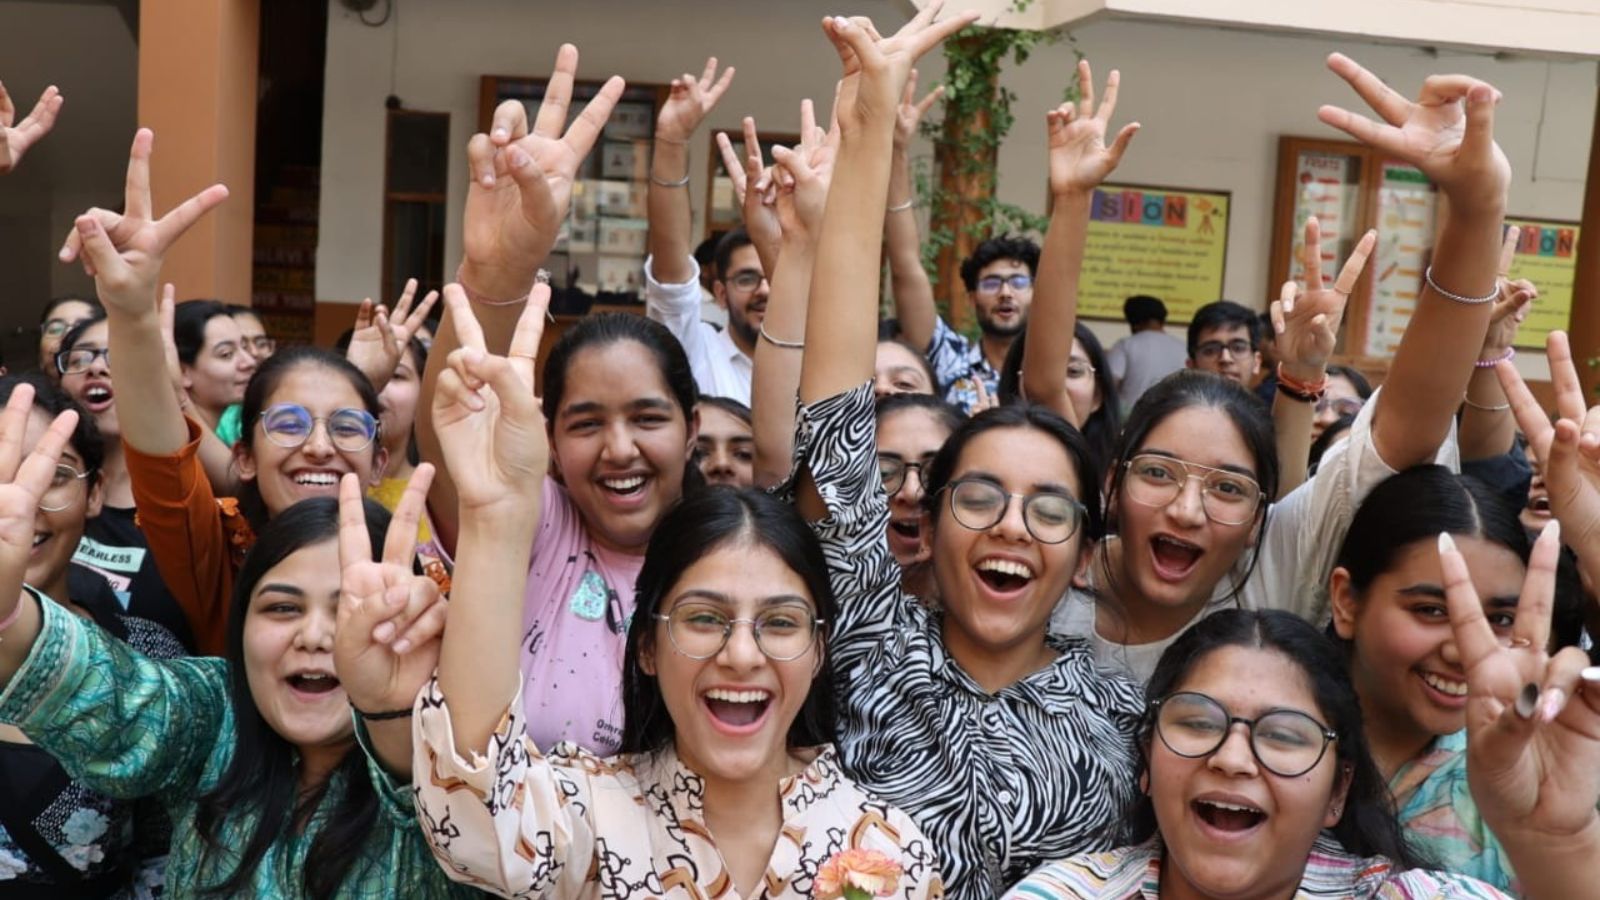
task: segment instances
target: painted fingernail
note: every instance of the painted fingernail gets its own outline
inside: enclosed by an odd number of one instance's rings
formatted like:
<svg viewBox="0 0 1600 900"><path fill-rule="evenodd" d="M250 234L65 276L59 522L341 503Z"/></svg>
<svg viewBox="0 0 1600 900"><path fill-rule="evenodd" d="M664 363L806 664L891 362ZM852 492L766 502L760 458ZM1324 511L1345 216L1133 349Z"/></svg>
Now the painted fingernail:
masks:
<svg viewBox="0 0 1600 900"><path fill-rule="evenodd" d="M480 182L483 186L492 188L496 182L492 172L485 172L480 178Z"/></svg>
<svg viewBox="0 0 1600 900"><path fill-rule="evenodd" d="M1600 684L1600 666L1593 666L1583 669L1580 675L1584 682Z"/></svg>
<svg viewBox="0 0 1600 900"><path fill-rule="evenodd" d="M1528 683L1519 693L1515 703L1515 708L1518 715L1525 720L1532 718L1538 705L1539 693L1538 685L1534 683Z"/></svg>
<svg viewBox="0 0 1600 900"><path fill-rule="evenodd" d="M1447 532L1441 532L1438 539L1439 553L1453 552L1456 550L1456 546L1451 535Z"/></svg>
<svg viewBox="0 0 1600 900"><path fill-rule="evenodd" d="M409 651L411 647L411 643L409 639L402 639L393 643L393 651L398 654L403 654Z"/></svg>
<svg viewBox="0 0 1600 900"><path fill-rule="evenodd" d="M374 640L383 643L387 643L394 637L395 627L391 622L384 622L375 627L372 635Z"/></svg>
<svg viewBox="0 0 1600 900"><path fill-rule="evenodd" d="M1546 692L1540 707L1540 721L1546 723L1553 721L1560 713L1564 707L1567 698L1565 692L1558 688L1553 688Z"/></svg>
<svg viewBox="0 0 1600 900"><path fill-rule="evenodd" d="M492 133L491 137L504 140L508 135L508 131L504 127L500 128L495 128Z"/></svg>

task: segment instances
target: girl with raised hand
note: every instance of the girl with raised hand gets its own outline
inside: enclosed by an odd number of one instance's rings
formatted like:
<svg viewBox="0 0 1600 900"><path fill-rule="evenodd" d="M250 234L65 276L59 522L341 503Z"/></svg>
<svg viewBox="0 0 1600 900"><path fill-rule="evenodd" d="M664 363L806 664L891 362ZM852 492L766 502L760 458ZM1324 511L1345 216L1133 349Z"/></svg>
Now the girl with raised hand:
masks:
<svg viewBox="0 0 1600 900"><path fill-rule="evenodd" d="M0 724L0 783L5 800L0 812L0 894L22 900L69 895L76 898L141 897L160 884L170 826L155 800L115 799L72 779L57 761L14 726ZM136 651L158 659L185 656L186 649L167 628L136 615L127 615L108 581L94 572L73 564L73 555L86 524L102 505L104 446L93 419L80 414L33 516L33 537L24 580L57 600L63 608L91 622ZM22 451L31 453L58 413L76 409L71 399L53 382L38 373L0 378L0 403L7 402L13 392L32 390L32 405L25 415Z"/></svg>
<svg viewBox="0 0 1600 900"><path fill-rule="evenodd" d="M152 660L128 648L23 582L38 506L45 499L77 418L71 410L58 416L24 460L21 453L31 402L29 388L14 389L0 421L0 719L22 730L81 784L113 798L156 797L174 824L165 882L169 895L369 898L441 895L448 890L416 829L408 790L390 789L355 746L349 704L334 673L332 652L341 586L336 503L330 498L313 499L287 510L265 528L239 573L229 617L227 659ZM425 644L442 627L442 603L433 582L417 577L369 624L379 637L401 651ZM425 469L392 526L407 540L414 534L428 478ZM374 504L367 509L364 559L371 559L382 544L386 514Z"/></svg>
<svg viewBox="0 0 1600 900"><path fill-rule="evenodd" d="M458 553L451 611L436 678L422 687L410 736L374 733L377 754L398 769L411 749L423 830L451 878L507 896L577 898L677 892L794 898L812 896L821 866L843 850L877 850L904 870L899 896L922 899L941 895L933 849L905 815L868 796L843 775L833 749L833 691L825 654L834 608L819 546L793 510L767 495L720 488L697 493L676 506L654 532L637 582L639 606L631 621L623 670L623 753L603 759L568 742L541 752L524 722L517 645L519 607L505 602L522 585L550 483L541 478L552 455L532 378L549 288L536 286L504 357L488 354L457 286L449 285L445 297L462 343L440 375L433 413L460 500ZM424 679L377 678L373 704L388 706L414 696Z"/></svg>
<svg viewBox="0 0 1600 900"><path fill-rule="evenodd" d="M1207 898L1338 897L1353 900L1447 900L1505 897L1491 886L1451 871L1424 871L1395 818L1383 782L1368 752L1360 707L1335 645L1310 624L1284 611L1226 610L1195 624L1165 651L1147 686L1148 706L1138 737L1142 796L1129 807L1119 837L1126 844L1111 852L1087 853L1043 867L1013 888L1007 898L1098 900L1135 900L1148 896Z"/></svg>
<svg viewBox="0 0 1600 900"><path fill-rule="evenodd" d="M1112 467L1106 503L1116 540L1105 542L1090 571L1095 603L1080 595L1065 603L1056 627L1091 636L1100 660L1146 678L1166 645L1201 617L1224 607L1287 608L1317 623L1327 620L1327 578L1355 510L1374 485L1400 470L1432 461L1456 468L1458 454L1450 433L1490 316L1509 166L1491 135L1497 91L1467 76L1429 77L1418 102L1407 101L1353 61L1335 53L1328 62L1388 122L1380 125L1340 109L1322 107L1321 118L1386 153L1421 168L1450 200L1437 235L1432 264L1385 386L1365 406L1348 436L1325 455L1315 477L1267 510L1278 490L1279 472L1271 426L1253 398L1190 373L1171 377L1147 393L1129 415ZM1280 391L1309 408L1321 392L1322 332L1359 275L1359 256L1354 254L1332 287L1309 283L1287 314L1279 343L1303 346L1302 359L1284 362ZM1298 329L1313 339L1287 341Z"/></svg>
<svg viewBox="0 0 1600 900"><path fill-rule="evenodd" d="M847 771L877 795L906 809L934 844L952 897L992 897L1044 860L1109 845L1107 828L1133 792L1129 740L1140 710L1133 683L1098 671L1083 641L1047 634L1049 613L1082 567L1100 527L1099 505L1089 502L1100 480L1082 437L1058 416L1038 407L1011 406L980 414L955 431L925 470L923 535L931 550L937 613L906 592L886 534L890 514L876 457L872 383L879 251L888 185L894 113L914 58L974 19L970 13L934 24L935 1L892 37L880 37L868 20L829 18L823 25L845 65L837 113L842 139L821 229L810 299L792 482L800 510L821 539L840 613L831 644L841 707L840 747ZM1102 141L1092 141L1097 162L1108 152Z"/></svg>
<svg viewBox="0 0 1600 900"><path fill-rule="evenodd" d="M255 371L243 396L242 419L248 425L234 449L234 465L242 484L238 505L218 499L199 459L203 426L183 414L178 397L164 378L125 378L118 386L119 427L141 525L166 584L184 610L200 652L215 655L226 650L227 598L233 594L233 580L258 527L303 498L336 496L340 476L353 472L367 485L378 482L387 456L379 440L378 399L367 379L342 357L317 348L292 348L275 353ZM144 128L136 135L130 156L125 213L94 210L80 217L62 252L63 260L81 259L93 275L107 314L109 352L127 372L163 372L166 362L156 285L163 254L195 220L227 196L221 185L209 188L157 221L151 214L149 159L153 134Z"/></svg>

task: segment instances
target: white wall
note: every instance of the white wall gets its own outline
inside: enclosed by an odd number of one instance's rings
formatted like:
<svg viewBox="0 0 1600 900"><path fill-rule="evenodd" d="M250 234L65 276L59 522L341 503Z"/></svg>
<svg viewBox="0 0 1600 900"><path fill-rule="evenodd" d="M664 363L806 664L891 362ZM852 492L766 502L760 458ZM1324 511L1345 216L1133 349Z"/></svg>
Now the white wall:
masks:
<svg viewBox="0 0 1600 900"><path fill-rule="evenodd" d="M713 116L712 127L733 128L746 112L773 130L791 130L799 97L828 98L837 72L836 57L819 33L818 20L838 6L814 0L755 3L732 0L689 0L671 4L621 0L560 4L500 0L399 0L395 22L373 30L335 5L330 18L317 298L352 302L371 293L379 281L383 113L395 62L395 91L411 107L452 112L452 169L464 171L464 145L476 124L479 74L543 75L561 41L575 42L584 53L579 77L600 78L615 72L636 80L663 82L714 54L740 68L733 88ZM1353 56L1411 96L1428 73L1458 71L1488 79L1505 92L1496 132L1515 169L1509 211L1523 215L1578 219L1596 101L1597 63L1440 53L1414 47L1142 22L1104 21L1078 27L1073 36L1102 76L1113 65L1124 72L1119 121L1139 120L1145 126L1115 178L1127 181L1232 191L1234 204L1224 293L1240 302L1261 307L1266 300L1277 138L1283 134L1341 138L1314 118L1322 102L1360 108L1360 100L1322 64L1334 48ZM1045 192L1044 111L1057 103L1073 69L1072 44L1038 49L1027 64L1007 71L1019 121L1000 153L1002 199L1042 212ZM849 7L891 27L903 22L910 7L894 0L857 0ZM452 182L447 261L459 260L461 177ZM697 215L703 212L706 147L696 142L692 189ZM922 67L927 85L943 66L931 56ZM1542 366L1530 358L1529 374L1541 378ZM1106 336L1115 338L1121 326L1107 325Z"/></svg>
<svg viewBox="0 0 1600 900"><path fill-rule="evenodd" d="M94 290L80 270L58 264L55 254L76 216L91 206L120 207L128 147L136 126L137 50L132 35L113 6L30 2L0 2L0 75L19 109L18 119L27 114L47 84L56 83L66 99L55 129L26 155L15 173L0 178L0 328L7 360L13 368L30 367L37 338L29 333L48 297Z"/></svg>

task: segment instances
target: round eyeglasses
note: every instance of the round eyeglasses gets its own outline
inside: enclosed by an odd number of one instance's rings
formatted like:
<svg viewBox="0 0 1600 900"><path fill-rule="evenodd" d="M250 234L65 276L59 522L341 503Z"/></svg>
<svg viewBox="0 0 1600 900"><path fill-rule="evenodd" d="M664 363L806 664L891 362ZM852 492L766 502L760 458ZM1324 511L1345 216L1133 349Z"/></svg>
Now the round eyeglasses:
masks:
<svg viewBox="0 0 1600 900"><path fill-rule="evenodd" d="M731 618L720 608L704 604L688 603L677 606L668 614L657 614L656 618L667 623L669 638L678 652L692 659L703 660L717 655L723 650L737 624L750 625L757 646L768 658L778 661L789 661L804 655L814 644L818 626L824 623L807 608L791 605L764 610L753 618Z"/></svg>
<svg viewBox="0 0 1600 900"><path fill-rule="evenodd" d="M55 364L59 374L80 374L88 371L97 359L103 359L109 368L109 348L90 348L86 347L58 352L55 356Z"/></svg>
<svg viewBox="0 0 1600 900"><path fill-rule="evenodd" d="M1234 471L1192 463L1157 454L1139 454L1124 463L1127 474L1125 485L1129 497L1144 506L1165 507L1176 499L1189 479L1199 479L1202 485L1202 506L1208 518L1222 525L1242 525L1252 520L1262 497L1262 489L1254 479Z"/></svg>
<svg viewBox="0 0 1600 900"><path fill-rule="evenodd" d="M1304 775L1320 763L1330 743L1338 739L1337 733L1306 713L1285 709L1272 710L1254 719L1234 716L1216 699L1200 692L1178 692L1152 702L1151 710L1155 717L1155 729L1163 744L1176 755L1187 758L1208 757L1222 747L1235 723L1247 726L1252 754L1265 769L1281 777L1290 778Z"/></svg>
<svg viewBox="0 0 1600 900"><path fill-rule="evenodd" d="M908 461L896 455L879 453L877 458L880 475L885 492L890 497L894 497L903 488L907 472L915 470L919 480L925 482L925 471L932 461L932 457L926 457L919 461Z"/></svg>
<svg viewBox="0 0 1600 900"><path fill-rule="evenodd" d="M347 452L359 452L370 446L377 437L379 426L378 420L364 409L342 408L325 417L315 417L302 405L285 403L272 406L262 412L258 418L267 437L272 443L287 449L299 448L309 439L317 423L322 421L330 441L337 449Z"/></svg>
<svg viewBox="0 0 1600 900"><path fill-rule="evenodd" d="M88 478L90 472L78 470L67 464L58 464L49 485L41 496L37 504L39 509L48 512L64 511L78 501L79 493L76 487L78 483Z"/></svg>
<svg viewBox="0 0 1600 900"><path fill-rule="evenodd" d="M995 483L980 479L959 479L945 486L943 490L948 491L951 511L956 521L969 530L986 531L1004 519L1012 498L1021 498L1024 526L1033 538L1044 544L1058 544L1069 540L1077 531L1087 512L1082 504L1068 494L1051 491L1043 491L1024 495L1009 493Z"/></svg>
<svg viewBox="0 0 1600 900"><path fill-rule="evenodd" d="M747 270L738 272L723 281L743 293L754 292L766 278L762 273Z"/></svg>

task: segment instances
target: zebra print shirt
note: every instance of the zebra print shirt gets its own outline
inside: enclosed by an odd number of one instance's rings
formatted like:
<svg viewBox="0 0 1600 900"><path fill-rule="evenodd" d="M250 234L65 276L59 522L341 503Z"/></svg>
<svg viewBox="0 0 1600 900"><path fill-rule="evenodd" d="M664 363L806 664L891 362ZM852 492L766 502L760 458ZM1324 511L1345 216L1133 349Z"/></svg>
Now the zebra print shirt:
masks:
<svg viewBox="0 0 1600 900"><path fill-rule="evenodd" d="M948 896L960 900L993 899L1042 863L1113 846L1113 827L1134 790L1131 737L1143 710L1142 691L1124 676L1097 669L1087 644L1078 637L1050 636L1050 645L1060 653L1054 664L994 694L987 693L943 650L939 618L900 589L900 571L887 546L887 504L876 462L873 393L869 384L800 409L795 448L796 471L806 466L829 513L813 526L824 548L840 610L829 644L840 694L839 746L847 772L863 787L909 813L938 849Z"/></svg>

